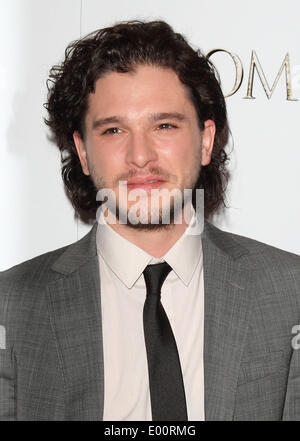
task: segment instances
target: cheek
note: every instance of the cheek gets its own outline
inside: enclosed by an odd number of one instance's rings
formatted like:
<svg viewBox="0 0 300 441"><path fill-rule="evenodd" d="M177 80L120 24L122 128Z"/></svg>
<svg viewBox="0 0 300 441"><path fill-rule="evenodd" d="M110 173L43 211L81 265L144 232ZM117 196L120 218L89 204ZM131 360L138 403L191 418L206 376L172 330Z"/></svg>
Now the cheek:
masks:
<svg viewBox="0 0 300 441"><path fill-rule="evenodd" d="M173 164L177 168L187 169L193 164L199 161L200 155L200 147L191 139L184 139L179 142L174 143L168 150L165 155L165 159L169 165Z"/></svg>
<svg viewBox="0 0 300 441"><path fill-rule="evenodd" d="M107 148L102 148L98 146L93 146L93 147L90 151L88 157L89 157L89 161L93 163L94 169L101 170L105 171L105 169L109 171L114 161L114 157L113 156Z"/></svg>

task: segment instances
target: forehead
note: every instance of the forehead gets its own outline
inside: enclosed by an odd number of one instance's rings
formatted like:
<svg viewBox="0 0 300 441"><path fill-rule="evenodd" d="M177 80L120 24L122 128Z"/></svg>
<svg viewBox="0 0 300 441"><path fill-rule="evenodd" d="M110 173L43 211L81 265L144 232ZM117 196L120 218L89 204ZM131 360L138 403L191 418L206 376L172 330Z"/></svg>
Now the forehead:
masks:
<svg viewBox="0 0 300 441"><path fill-rule="evenodd" d="M138 112L167 111L195 112L190 96L188 88L181 82L176 73L172 69L155 66L139 65L134 72L127 73L109 72L97 80L95 87L95 92L89 95L89 113L96 115L103 112L107 113L116 112L119 114L126 111Z"/></svg>

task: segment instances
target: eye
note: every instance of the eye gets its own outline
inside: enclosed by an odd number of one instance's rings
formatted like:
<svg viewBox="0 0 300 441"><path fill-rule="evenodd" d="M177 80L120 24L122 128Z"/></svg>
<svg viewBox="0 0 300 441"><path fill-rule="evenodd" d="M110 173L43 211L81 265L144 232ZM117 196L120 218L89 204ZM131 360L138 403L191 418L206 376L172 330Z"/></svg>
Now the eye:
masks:
<svg viewBox="0 0 300 441"><path fill-rule="evenodd" d="M116 134L120 133L120 130L119 128L115 127L107 129L104 133L103 131L103 135L108 134ZM118 130L119 132L117 132Z"/></svg>
<svg viewBox="0 0 300 441"><path fill-rule="evenodd" d="M163 130L171 128L176 128L178 127L174 125L169 123L163 123L159 125L159 128L163 129Z"/></svg>

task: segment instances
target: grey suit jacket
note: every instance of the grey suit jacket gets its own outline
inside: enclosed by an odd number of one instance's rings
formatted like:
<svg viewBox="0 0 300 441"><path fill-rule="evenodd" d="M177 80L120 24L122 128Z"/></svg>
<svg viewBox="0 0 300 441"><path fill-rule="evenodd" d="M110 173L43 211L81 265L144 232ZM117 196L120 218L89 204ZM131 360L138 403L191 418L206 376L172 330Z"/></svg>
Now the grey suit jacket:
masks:
<svg viewBox="0 0 300 441"><path fill-rule="evenodd" d="M205 297L204 362L205 392L205 420L300 420L300 349L292 348L293 327L300 324L300 257L243 237L223 232L207 223L202 238L203 248ZM104 377L100 285L95 236L96 223L90 233L78 242L35 258L0 274L0 420L101 420L103 416L104 394Z"/></svg>

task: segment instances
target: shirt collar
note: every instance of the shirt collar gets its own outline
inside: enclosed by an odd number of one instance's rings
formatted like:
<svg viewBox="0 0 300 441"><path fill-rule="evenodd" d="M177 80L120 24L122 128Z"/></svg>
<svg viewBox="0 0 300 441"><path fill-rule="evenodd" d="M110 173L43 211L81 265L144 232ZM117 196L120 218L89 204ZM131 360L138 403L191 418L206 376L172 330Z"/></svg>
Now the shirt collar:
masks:
<svg viewBox="0 0 300 441"><path fill-rule="evenodd" d="M189 285L199 260L202 266L202 244L200 234L188 234L190 226L195 224L195 213L193 209L193 216L189 225L184 233L162 258L156 258L123 237L110 227L105 221L103 216L104 222L99 222L97 228L96 240L98 252L116 276L130 289L140 277L147 265L166 261L172 268L174 272L182 281L187 286Z"/></svg>
<svg viewBox="0 0 300 441"><path fill-rule="evenodd" d="M173 270L186 286L188 286L191 280L198 263L200 260L200 264L202 267L202 243L200 234L188 234L188 227L184 233L177 241L169 250L164 256L164 260L171 266ZM195 221L194 216L189 224Z"/></svg>

